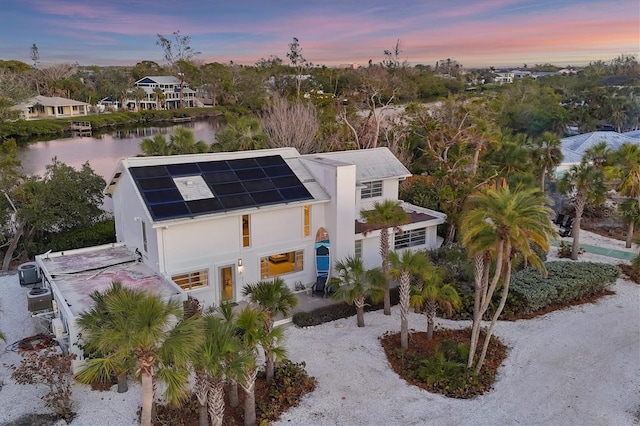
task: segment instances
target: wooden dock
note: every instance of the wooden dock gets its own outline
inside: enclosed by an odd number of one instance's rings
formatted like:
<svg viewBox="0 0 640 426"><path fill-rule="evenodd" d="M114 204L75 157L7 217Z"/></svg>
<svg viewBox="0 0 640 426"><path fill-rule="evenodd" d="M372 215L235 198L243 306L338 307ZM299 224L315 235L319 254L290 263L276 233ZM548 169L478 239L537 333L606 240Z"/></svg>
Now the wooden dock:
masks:
<svg viewBox="0 0 640 426"><path fill-rule="evenodd" d="M92 131L92 127L90 122L86 121L72 121L70 125L70 130L74 131L83 132L90 132Z"/></svg>
<svg viewBox="0 0 640 426"><path fill-rule="evenodd" d="M189 122L193 119L189 116L184 116L182 117L173 117L172 120L174 123Z"/></svg>

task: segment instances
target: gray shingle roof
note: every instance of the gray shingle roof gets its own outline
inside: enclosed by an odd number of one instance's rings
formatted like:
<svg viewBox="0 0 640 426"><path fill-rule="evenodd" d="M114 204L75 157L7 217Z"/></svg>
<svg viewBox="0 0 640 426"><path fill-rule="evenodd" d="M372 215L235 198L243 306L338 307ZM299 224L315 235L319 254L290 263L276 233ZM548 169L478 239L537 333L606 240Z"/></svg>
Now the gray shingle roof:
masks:
<svg viewBox="0 0 640 426"><path fill-rule="evenodd" d="M601 142L605 142L610 149L616 150L625 143L632 143L640 145L640 138L636 137L631 137L625 134L621 134L616 132L601 132L592 132L574 136L568 137L561 139L561 149L563 156L563 160L562 164L572 164L580 162L585 152L589 149Z"/></svg>

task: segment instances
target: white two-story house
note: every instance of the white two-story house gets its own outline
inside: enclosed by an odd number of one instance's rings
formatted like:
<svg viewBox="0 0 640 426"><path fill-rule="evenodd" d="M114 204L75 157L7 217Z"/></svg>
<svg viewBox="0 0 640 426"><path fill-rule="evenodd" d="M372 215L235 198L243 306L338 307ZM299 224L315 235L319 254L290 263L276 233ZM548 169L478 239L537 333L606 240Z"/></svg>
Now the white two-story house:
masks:
<svg viewBox="0 0 640 426"><path fill-rule="evenodd" d="M170 278L184 290L207 305L242 300L241 291L245 284L280 276L292 289L297 282L308 285L316 280L315 247L317 229L323 228L331 242L331 263L348 255L360 255L368 267L380 266L379 230L368 230L360 220L360 210L371 208L374 202L389 199L397 200L399 183L411 174L387 148L301 155L294 148L162 157L136 157L121 160L106 190L113 198L117 240L132 250L139 250L145 264L158 273ZM433 248L438 245L437 225L444 223L445 215L403 202L403 208L410 213L411 222L403 227L403 232L392 237L392 249L416 249Z"/></svg>
<svg viewBox="0 0 640 426"><path fill-rule="evenodd" d="M180 108L181 99L184 108L195 107L196 92L189 87L188 83L173 76L147 76L135 82L135 87L144 89L147 94L145 98L139 101L139 109L173 109ZM132 99L127 99L125 105L133 108L136 104L136 100ZM162 91L164 100L159 99L154 91L157 87Z"/></svg>

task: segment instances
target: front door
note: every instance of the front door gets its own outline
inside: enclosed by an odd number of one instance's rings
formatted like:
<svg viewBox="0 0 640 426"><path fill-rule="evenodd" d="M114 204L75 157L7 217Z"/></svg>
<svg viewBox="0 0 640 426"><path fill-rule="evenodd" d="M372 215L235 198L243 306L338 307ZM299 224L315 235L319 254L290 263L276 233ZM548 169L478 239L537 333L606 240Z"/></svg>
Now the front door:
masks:
<svg viewBox="0 0 640 426"><path fill-rule="evenodd" d="M234 265L230 265L223 267L219 268L220 273L220 277L221 299L220 297L221 302L228 301L234 301L234 286L235 288L234 279L234 272L233 274Z"/></svg>

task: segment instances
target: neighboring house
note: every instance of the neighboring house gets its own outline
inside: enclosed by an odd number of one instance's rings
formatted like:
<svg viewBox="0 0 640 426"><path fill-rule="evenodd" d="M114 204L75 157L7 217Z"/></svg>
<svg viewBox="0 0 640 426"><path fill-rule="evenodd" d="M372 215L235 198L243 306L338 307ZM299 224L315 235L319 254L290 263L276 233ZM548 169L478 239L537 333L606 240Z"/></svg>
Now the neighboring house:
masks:
<svg viewBox="0 0 640 426"><path fill-rule="evenodd" d="M10 109L20 111L20 117L27 120L51 118L66 118L80 116L86 116L89 112L90 104L84 102L58 97L48 97L39 95L30 99L26 102L16 105Z"/></svg>
<svg viewBox="0 0 640 426"><path fill-rule="evenodd" d="M562 163L556 169L556 176L560 177L572 166L580 163L586 151L598 144L602 142L606 143L608 148L612 150L616 150L625 143L632 143L640 145L640 132L630 132L622 134L610 131L597 131L578 135L567 137L561 139L561 150L563 157Z"/></svg>
<svg viewBox="0 0 640 426"><path fill-rule="evenodd" d="M100 113L105 111L112 110L118 111L121 107L121 103L117 100L112 97L106 97L97 102L96 107Z"/></svg>
<svg viewBox="0 0 640 426"><path fill-rule="evenodd" d="M380 266L379 230L366 230L365 224L359 222L361 209L370 209L375 201L387 199L397 200L399 183L411 174L387 148L302 155L293 148L164 157L135 157L121 160L108 184L107 193L113 197L117 241L141 252L144 263L159 274L172 278L179 286L206 305L242 300L241 288L248 283L281 276L292 289L297 282L309 285L315 281L314 245L317 231L322 227L329 233L332 263L350 254L361 256L368 267ZM402 233L391 236L392 249L422 249L438 247L437 226L445 221L445 214L403 203L403 208L411 215L411 223L404 225Z"/></svg>
<svg viewBox="0 0 640 426"><path fill-rule="evenodd" d="M494 75L494 82L497 84L508 84L513 83L514 77L513 72L509 71L497 71Z"/></svg>
<svg viewBox="0 0 640 426"><path fill-rule="evenodd" d="M123 104L130 109L134 109L138 101L139 109L173 109L180 108L181 97L180 93L182 90L182 103L185 108L196 107L196 92L189 88L187 81L182 82L174 76L147 76L135 82L135 87L144 89L146 93L146 97L137 101L135 99L129 98ZM154 91L155 87L163 91L164 99L157 101Z"/></svg>

